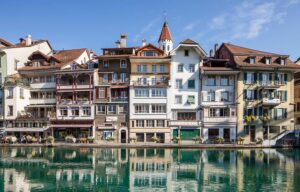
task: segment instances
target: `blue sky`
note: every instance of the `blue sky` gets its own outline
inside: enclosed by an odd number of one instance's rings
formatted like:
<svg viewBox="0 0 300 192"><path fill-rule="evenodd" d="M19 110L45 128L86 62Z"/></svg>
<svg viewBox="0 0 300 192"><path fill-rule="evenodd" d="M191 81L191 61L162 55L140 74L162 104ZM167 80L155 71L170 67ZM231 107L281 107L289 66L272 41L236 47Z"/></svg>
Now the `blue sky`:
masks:
<svg viewBox="0 0 300 192"><path fill-rule="evenodd" d="M101 54L101 48L115 46L114 42L118 39L121 32L125 32L128 37L128 46L139 46L144 38L151 43L156 44L164 19L166 14L175 45L185 38L190 38L198 42L208 53L215 43L227 42L256 49L290 55L293 60L300 57L300 0L201 0L154 0L150 1L134 0L112 0L108 1L92 0L28 0L24 1L10 0L1 2L0 19L1 17L0 37L16 43L19 38L31 34L34 39L48 39L55 49L84 48L92 49Z"/></svg>

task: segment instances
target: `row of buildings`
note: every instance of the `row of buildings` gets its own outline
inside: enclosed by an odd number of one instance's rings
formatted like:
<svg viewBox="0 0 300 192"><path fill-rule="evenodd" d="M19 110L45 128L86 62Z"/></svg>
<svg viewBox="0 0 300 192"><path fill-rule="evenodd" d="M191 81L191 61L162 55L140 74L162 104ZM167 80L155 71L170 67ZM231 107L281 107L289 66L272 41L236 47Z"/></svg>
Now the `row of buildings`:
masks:
<svg viewBox="0 0 300 192"><path fill-rule="evenodd" d="M255 50L227 43L223 43L220 47L216 45L208 55L198 43L190 39L183 40L177 46L173 48L173 39L166 21L162 27L157 46L143 40L141 46L131 47L126 46L126 36L123 32L113 48L103 48L103 53L98 56L93 52L86 49L79 49L55 51L47 41L43 40L34 41L30 35L15 45L0 38L0 57L2 86L1 93L1 116L2 130L5 134L14 135L18 137L29 134L44 137L52 135L58 140L63 140L68 135L72 135L77 138L86 137L94 137L98 143L110 139L116 142L125 143L133 141L142 142L153 142L157 137L161 143L168 143L179 136L182 142L192 141L196 138L202 138L206 141L210 141L217 137L222 137L227 142L235 142L238 137L243 137L247 143L262 139L271 142L295 130L300 122L300 115L295 119L295 111L300 111L300 99L295 101L295 96L300 95L294 92L297 88L294 74L300 70L300 66L290 60L288 55L277 54Z"/></svg>

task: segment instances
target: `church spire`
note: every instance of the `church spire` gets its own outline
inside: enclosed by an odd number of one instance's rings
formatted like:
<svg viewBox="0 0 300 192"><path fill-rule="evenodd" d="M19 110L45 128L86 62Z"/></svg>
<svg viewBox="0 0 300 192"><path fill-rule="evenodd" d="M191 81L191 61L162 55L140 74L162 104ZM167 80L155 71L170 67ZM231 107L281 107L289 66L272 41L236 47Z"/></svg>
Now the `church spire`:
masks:
<svg viewBox="0 0 300 192"><path fill-rule="evenodd" d="M168 25L166 20L165 20L160 34L158 42L159 46L160 49L163 50L166 54L170 54L169 53L173 48L173 41Z"/></svg>

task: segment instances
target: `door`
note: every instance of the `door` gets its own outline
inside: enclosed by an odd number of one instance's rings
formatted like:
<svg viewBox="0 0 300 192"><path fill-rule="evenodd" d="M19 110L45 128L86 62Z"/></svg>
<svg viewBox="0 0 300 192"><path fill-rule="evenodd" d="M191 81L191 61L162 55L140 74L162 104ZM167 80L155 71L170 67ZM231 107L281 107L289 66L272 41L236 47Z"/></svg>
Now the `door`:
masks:
<svg viewBox="0 0 300 192"><path fill-rule="evenodd" d="M230 142L230 129L229 128L225 128L224 131L224 138L225 142Z"/></svg>
<svg viewBox="0 0 300 192"><path fill-rule="evenodd" d="M123 130L121 132L121 143L126 143L126 139L127 141L126 136L126 132L127 131Z"/></svg>
<svg viewBox="0 0 300 192"><path fill-rule="evenodd" d="M255 126L251 126L250 129L250 140L251 142L255 142L255 134L256 134L255 130Z"/></svg>

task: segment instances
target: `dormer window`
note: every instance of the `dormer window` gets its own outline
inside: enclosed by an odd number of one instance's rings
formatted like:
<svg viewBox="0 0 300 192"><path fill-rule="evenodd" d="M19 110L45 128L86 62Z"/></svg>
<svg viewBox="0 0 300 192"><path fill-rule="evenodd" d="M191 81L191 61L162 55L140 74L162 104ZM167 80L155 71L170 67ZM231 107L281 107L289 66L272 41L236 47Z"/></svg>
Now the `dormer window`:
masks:
<svg viewBox="0 0 300 192"><path fill-rule="evenodd" d="M109 63L108 60L104 60L106 61L103 61L103 66L104 68L108 68L109 67Z"/></svg>
<svg viewBox="0 0 300 192"><path fill-rule="evenodd" d="M184 56L189 56L189 50L184 50Z"/></svg>
<svg viewBox="0 0 300 192"><path fill-rule="evenodd" d="M144 56L155 56L155 52L151 51L145 51L144 54Z"/></svg>
<svg viewBox="0 0 300 192"><path fill-rule="evenodd" d="M71 64L71 70L75 70L76 68L76 64Z"/></svg>
<svg viewBox="0 0 300 192"><path fill-rule="evenodd" d="M249 57L249 63L251 64L255 64L255 57Z"/></svg>
<svg viewBox="0 0 300 192"><path fill-rule="evenodd" d="M33 63L33 67L39 67L40 66L40 62L38 61L34 61Z"/></svg>
<svg viewBox="0 0 300 192"><path fill-rule="evenodd" d="M265 64L270 65L271 63L271 58L270 57L266 57L265 60Z"/></svg>
<svg viewBox="0 0 300 192"><path fill-rule="evenodd" d="M280 65L285 65L286 61L286 59L284 58L280 58Z"/></svg>

